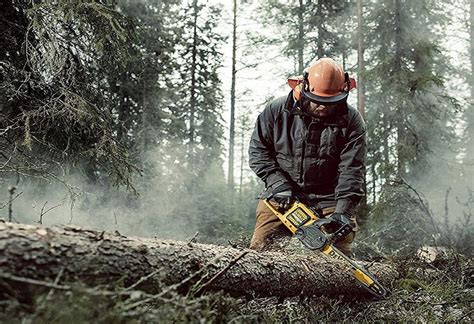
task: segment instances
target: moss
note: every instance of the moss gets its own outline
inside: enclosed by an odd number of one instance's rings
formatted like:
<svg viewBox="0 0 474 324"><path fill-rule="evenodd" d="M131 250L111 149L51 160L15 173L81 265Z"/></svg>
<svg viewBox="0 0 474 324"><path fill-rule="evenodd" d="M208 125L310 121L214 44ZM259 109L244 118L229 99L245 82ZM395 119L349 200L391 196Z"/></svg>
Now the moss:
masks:
<svg viewBox="0 0 474 324"><path fill-rule="evenodd" d="M222 293L214 293L200 296L182 295L172 291L162 297L129 310L129 305L143 299L144 295L139 292L126 296L113 295L113 296L95 295L83 284L77 283L71 291L53 291L51 298L45 299L50 289L29 290L31 298L22 302L12 299L12 307L0 309L0 322L11 323L20 323L24 320L36 323L136 323L149 322L172 323L220 323L224 322L247 323L301 323L324 322L431 322L455 322L461 320L468 322L472 319L471 307L472 293L463 287L463 273L454 269L461 269L472 266L468 259L467 264L439 269L404 260L403 264L406 269L404 277L398 280L393 287L392 295L386 300L377 301L355 298L351 300L340 298L312 297L236 299ZM124 289L119 282L107 287L95 287L95 291L120 292Z"/></svg>
<svg viewBox="0 0 474 324"><path fill-rule="evenodd" d="M460 288L458 284L454 282L448 280L431 282L423 280L410 278L403 278L398 280L395 286L399 289L404 290L408 292L417 292L421 290L426 294L432 299L439 300L445 300L451 298L456 291Z"/></svg>
<svg viewBox="0 0 474 324"><path fill-rule="evenodd" d="M421 282L419 280L408 278L403 278L398 281L396 285L398 288L409 291L417 291L420 289L425 289L426 286Z"/></svg>

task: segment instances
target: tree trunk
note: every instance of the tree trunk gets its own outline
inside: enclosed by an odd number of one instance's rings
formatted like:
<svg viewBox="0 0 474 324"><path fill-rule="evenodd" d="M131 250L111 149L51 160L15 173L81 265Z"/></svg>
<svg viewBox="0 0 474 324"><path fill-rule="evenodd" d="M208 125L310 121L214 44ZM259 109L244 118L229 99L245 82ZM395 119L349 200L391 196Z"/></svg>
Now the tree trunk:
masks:
<svg viewBox="0 0 474 324"><path fill-rule="evenodd" d="M232 196L234 191L234 150L235 128L235 99L236 67L236 54L237 22L237 0L233 0L233 21L232 56L231 87L230 110L230 123L229 146L229 153L228 176L228 187Z"/></svg>
<svg viewBox="0 0 474 324"><path fill-rule="evenodd" d="M303 0L299 0L298 15L298 47L297 52L298 50L298 74L302 74L305 67L304 64L304 19L303 15L304 11L304 7Z"/></svg>
<svg viewBox="0 0 474 324"><path fill-rule="evenodd" d="M189 134L190 152L194 151L193 145L195 138L195 133L194 135L195 127L196 99L196 84L197 56L197 48L198 44L197 29L197 21L199 10L197 0L193 0L193 40L192 51L191 74L190 104L189 121ZM190 155L194 158L193 154Z"/></svg>
<svg viewBox="0 0 474 324"><path fill-rule="evenodd" d="M317 10L316 14L318 18L317 19L317 33L318 37L317 42L317 58L319 59L324 57L323 40L323 26L322 28L323 21L321 17L322 17L322 0L318 0L317 6Z"/></svg>
<svg viewBox="0 0 474 324"><path fill-rule="evenodd" d="M362 0L357 0L357 20L358 24L357 28L358 50L358 64L357 101L358 109L363 118L365 119L365 92L364 75L365 71L364 58L364 54L365 48L364 48L363 17L363 4ZM363 188L366 195L364 195L360 204L361 208L365 212L360 214L360 218L364 220L367 216L367 173L364 174Z"/></svg>
<svg viewBox="0 0 474 324"><path fill-rule="evenodd" d="M204 282L224 268L243 251L229 247L146 238L128 237L117 234L81 229L77 227L58 227L48 228L39 226L9 223L0 223L0 279L7 279L11 275L34 279L53 280L62 269L61 282L80 280L89 284L97 284L112 283L120 279L127 285L137 282L141 278L159 269L159 276L162 283L171 284L179 283L201 269L206 278L197 276L191 280L187 280L181 289L187 289L200 279ZM283 297L303 295L366 295L365 291L357 285L349 269L339 261L331 259L317 252L313 255L291 255L274 252L259 253L245 249L246 254L219 277L206 286L207 291L224 291L235 296L278 296ZM377 263L371 266L370 270L381 279L381 283L387 285L397 277L397 272L388 265ZM160 290L158 282L153 277L139 287L143 290L154 294Z"/></svg>
<svg viewBox="0 0 474 324"><path fill-rule="evenodd" d="M405 121L402 115L402 107L405 105L401 102L398 102L396 109L396 114L398 121L396 122L397 144L397 172L398 176L405 176L406 159L403 152L406 144L404 139L405 135L404 129ZM402 41L401 30L402 26L401 17L401 11L402 9L400 0L395 0L395 40L394 38L395 46L394 73L397 77L397 81L401 78L402 62Z"/></svg>
<svg viewBox="0 0 474 324"><path fill-rule="evenodd" d="M469 24L470 44L469 42L470 58L470 72L468 78L470 89L470 98L465 115L466 115L467 126L466 147L466 153L465 160L468 167L472 167L474 164L474 26L474 1L472 0L470 2Z"/></svg>

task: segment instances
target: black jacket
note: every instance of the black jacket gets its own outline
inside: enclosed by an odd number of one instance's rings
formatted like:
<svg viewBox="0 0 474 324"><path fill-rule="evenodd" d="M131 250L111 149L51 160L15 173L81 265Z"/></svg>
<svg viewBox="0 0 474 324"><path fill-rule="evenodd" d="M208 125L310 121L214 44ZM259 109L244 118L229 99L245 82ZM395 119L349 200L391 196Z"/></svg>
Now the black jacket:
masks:
<svg viewBox="0 0 474 324"><path fill-rule="evenodd" d="M336 212L353 213L353 209L364 194L363 185L365 170L365 156L366 144L365 137L366 129L365 124L359 112L351 106L345 105L341 106L328 117L319 119L304 115L295 114L293 97L291 92L287 97L281 97L271 102L258 117L249 147L250 167L265 183L266 187L261 196L266 197L276 187L286 182L299 187L305 194L314 194L323 202L336 205Z"/></svg>

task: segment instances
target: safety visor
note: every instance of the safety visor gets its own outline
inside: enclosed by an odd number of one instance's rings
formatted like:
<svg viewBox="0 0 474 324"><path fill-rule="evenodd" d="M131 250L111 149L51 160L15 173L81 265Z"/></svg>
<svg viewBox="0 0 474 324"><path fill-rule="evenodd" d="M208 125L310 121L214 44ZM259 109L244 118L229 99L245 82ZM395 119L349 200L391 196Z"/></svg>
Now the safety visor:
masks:
<svg viewBox="0 0 474 324"><path fill-rule="evenodd" d="M317 104L336 104L338 103L346 100L348 96L349 92L347 91L343 91L339 94L335 96L327 97L319 96L314 94L310 92L305 91L304 85L301 89L302 98L303 98Z"/></svg>

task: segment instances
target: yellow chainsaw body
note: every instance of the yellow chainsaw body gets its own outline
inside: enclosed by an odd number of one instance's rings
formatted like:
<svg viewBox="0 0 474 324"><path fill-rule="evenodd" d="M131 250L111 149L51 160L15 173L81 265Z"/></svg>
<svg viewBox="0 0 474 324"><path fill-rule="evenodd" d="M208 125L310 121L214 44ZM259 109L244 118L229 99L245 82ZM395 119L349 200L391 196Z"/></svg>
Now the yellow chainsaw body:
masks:
<svg viewBox="0 0 474 324"><path fill-rule="evenodd" d="M264 202L288 229L294 234L300 226L308 226L320 219L313 211L304 204L298 201L294 202L292 206L283 214L276 209L268 200L264 200Z"/></svg>

